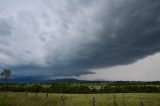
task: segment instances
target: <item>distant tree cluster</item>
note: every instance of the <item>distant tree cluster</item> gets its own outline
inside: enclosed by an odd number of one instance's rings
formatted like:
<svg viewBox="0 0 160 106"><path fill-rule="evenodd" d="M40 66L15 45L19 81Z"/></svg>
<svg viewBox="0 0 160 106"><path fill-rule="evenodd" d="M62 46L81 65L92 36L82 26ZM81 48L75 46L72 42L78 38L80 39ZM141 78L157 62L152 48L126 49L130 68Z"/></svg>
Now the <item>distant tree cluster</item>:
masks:
<svg viewBox="0 0 160 106"><path fill-rule="evenodd" d="M16 92L27 92L25 91L30 92L41 92L46 93L44 92L55 93L84 93L82 94L86 93L90 93L90 90L88 86L79 85L75 85L74 87L74 85L58 84L54 84L49 87L44 87L43 85L33 84L29 85L21 84L12 84L14 85L10 85L8 88L9 91ZM0 91L4 91L6 90L6 86L2 85L0 87Z"/></svg>
<svg viewBox="0 0 160 106"><path fill-rule="evenodd" d="M144 85L125 85L121 86L105 86L102 92L107 93L160 93L160 86L156 86Z"/></svg>
<svg viewBox="0 0 160 106"><path fill-rule="evenodd" d="M62 83L60 83L50 85L38 84L15 84L9 85L7 90L9 91L16 92L34 92L36 93L41 92L46 93L44 92L53 93L60 93L77 94L86 94L103 93L160 93L160 86L142 85L125 85L121 86L117 85L118 86L108 85L103 86L99 89L95 89L97 88L86 86L88 85L74 84ZM2 84L0 86L0 91L6 91L6 86Z"/></svg>

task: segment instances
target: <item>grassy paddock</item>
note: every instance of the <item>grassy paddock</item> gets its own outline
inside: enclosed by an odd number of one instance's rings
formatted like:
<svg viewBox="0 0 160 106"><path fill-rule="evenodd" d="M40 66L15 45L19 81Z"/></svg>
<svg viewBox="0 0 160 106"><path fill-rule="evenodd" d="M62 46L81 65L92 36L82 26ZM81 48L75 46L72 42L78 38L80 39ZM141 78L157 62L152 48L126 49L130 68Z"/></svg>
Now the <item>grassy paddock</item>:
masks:
<svg viewBox="0 0 160 106"><path fill-rule="evenodd" d="M140 102L143 101L144 106L160 106L160 93L127 93L109 94L49 94L49 96L47 99L45 93L38 93L37 95L34 93L28 93L28 95L27 95L24 93L20 93L0 92L0 106L92 106L92 98L95 97L96 101L96 106L140 106ZM63 100L62 101L61 96L63 96Z"/></svg>

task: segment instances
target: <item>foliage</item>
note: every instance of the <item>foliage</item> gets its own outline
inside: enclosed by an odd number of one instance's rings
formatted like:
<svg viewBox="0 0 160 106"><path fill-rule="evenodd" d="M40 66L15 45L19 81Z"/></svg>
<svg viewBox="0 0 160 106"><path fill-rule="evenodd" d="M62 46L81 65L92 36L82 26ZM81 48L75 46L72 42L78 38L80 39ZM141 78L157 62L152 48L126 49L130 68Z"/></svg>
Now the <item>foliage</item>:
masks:
<svg viewBox="0 0 160 106"><path fill-rule="evenodd" d="M4 69L0 74L7 84L7 82L8 80L11 75L11 71L8 69Z"/></svg>
<svg viewBox="0 0 160 106"><path fill-rule="evenodd" d="M12 84L8 85L8 91L17 92L39 92L46 93L44 92L55 93L60 93L77 94L87 94L104 93L160 93L160 86L158 85L125 85L106 85L99 85L99 88L98 85L94 86L87 85L83 84L69 83L56 83L54 84L49 85L43 84ZM0 91L4 91L6 90L6 86L4 85L0 85Z"/></svg>

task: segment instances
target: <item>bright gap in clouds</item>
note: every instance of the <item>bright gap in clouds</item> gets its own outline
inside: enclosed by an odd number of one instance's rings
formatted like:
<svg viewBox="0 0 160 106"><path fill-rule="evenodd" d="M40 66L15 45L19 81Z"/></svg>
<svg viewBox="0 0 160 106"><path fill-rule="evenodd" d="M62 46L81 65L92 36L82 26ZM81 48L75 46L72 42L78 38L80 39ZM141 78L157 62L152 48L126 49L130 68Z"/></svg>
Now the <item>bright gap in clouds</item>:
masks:
<svg viewBox="0 0 160 106"><path fill-rule="evenodd" d="M155 81L159 81L160 79L160 53L158 53L151 56L149 56L144 59L140 60L135 63L128 65L118 66L109 68L105 68L101 69L90 70L91 72L95 72L95 74L82 75L76 78L79 78L77 79L94 80L102 80L115 81L119 80L118 81L122 80L123 81Z"/></svg>

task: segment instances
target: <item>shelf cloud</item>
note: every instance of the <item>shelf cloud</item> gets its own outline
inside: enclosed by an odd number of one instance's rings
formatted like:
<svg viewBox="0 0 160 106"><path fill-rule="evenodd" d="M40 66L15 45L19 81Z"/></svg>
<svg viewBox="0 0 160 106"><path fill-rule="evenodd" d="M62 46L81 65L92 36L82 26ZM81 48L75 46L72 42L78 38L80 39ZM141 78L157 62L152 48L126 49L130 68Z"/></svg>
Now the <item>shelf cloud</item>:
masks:
<svg viewBox="0 0 160 106"><path fill-rule="evenodd" d="M159 52L160 50L160 0L134 0L130 1L126 0L100 0L102 1L92 0L38 0L0 0L0 62L1 68L9 66L15 75L34 76L52 77L61 76L75 76L92 73L88 70L94 70L102 68L107 68L114 67L118 65L126 65L134 63L139 60Z"/></svg>

